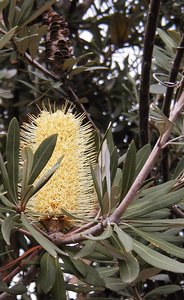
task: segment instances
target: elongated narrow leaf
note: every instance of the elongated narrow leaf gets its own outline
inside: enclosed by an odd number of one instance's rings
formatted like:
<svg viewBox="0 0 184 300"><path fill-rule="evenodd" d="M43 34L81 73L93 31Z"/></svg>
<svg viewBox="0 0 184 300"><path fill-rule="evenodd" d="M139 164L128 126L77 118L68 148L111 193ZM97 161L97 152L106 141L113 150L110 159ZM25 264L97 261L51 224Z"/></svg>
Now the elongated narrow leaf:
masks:
<svg viewBox="0 0 184 300"><path fill-rule="evenodd" d="M130 283L132 282L138 277L139 273L139 265L137 259L132 255L134 254L130 253L130 252L125 255L125 260L118 260L119 267L120 271L120 277L123 283Z"/></svg>
<svg viewBox="0 0 184 300"><path fill-rule="evenodd" d="M19 24L23 22L24 21L26 21L29 16L34 4L34 0L24 0L24 2L22 4L20 13L16 21L16 24Z"/></svg>
<svg viewBox="0 0 184 300"><path fill-rule="evenodd" d="M149 156L151 152L151 149L150 144L148 144L146 145L139 150L136 155L136 164L135 177L135 179L143 167Z"/></svg>
<svg viewBox="0 0 184 300"><path fill-rule="evenodd" d="M184 155L179 162L175 170L173 177L173 179L177 178L184 170Z"/></svg>
<svg viewBox="0 0 184 300"><path fill-rule="evenodd" d="M8 5L9 1L10 0L1 0L0 3L0 11L1 11Z"/></svg>
<svg viewBox="0 0 184 300"><path fill-rule="evenodd" d="M95 237L95 236L88 235L82 234L85 238L95 241L99 240L103 240L109 238L112 234L112 228L110 224L107 224L107 225L104 231L101 235Z"/></svg>
<svg viewBox="0 0 184 300"><path fill-rule="evenodd" d="M25 208L26 205L29 200L32 196L34 191L34 186L32 185L28 185L24 190L24 194L21 198L21 202L24 208Z"/></svg>
<svg viewBox="0 0 184 300"><path fill-rule="evenodd" d="M36 19L38 17L45 11L49 9L56 1L57 0L49 0L51 1L47 1L44 5L42 5L27 19L23 24L24 26L29 23Z"/></svg>
<svg viewBox="0 0 184 300"><path fill-rule="evenodd" d="M111 178L111 182L113 183L115 176L117 172L118 164L118 156L117 147L114 147L114 148L111 154L110 161L110 168Z"/></svg>
<svg viewBox="0 0 184 300"><path fill-rule="evenodd" d="M29 147L24 147L21 152L22 157L23 161L22 172L22 198L25 193L25 189L28 184L29 179L33 164L34 155L32 151Z"/></svg>
<svg viewBox="0 0 184 300"><path fill-rule="evenodd" d="M7 192L7 197L9 201L10 199L10 201L15 203L16 205L16 203L13 196L11 188L9 179L7 170L1 154L0 152L0 164L1 176L4 188Z"/></svg>
<svg viewBox="0 0 184 300"><path fill-rule="evenodd" d="M39 281L41 289L45 294L49 292L52 288L55 282L56 278L56 272L57 272L56 268L55 259L48 254L49 253L44 253L41 258L40 265Z"/></svg>
<svg viewBox="0 0 184 300"><path fill-rule="evenodd" d="M6 207L10 207L11 208L16 209L16 207L12 202L8 200L6 196L4 194L0 194L0 200Z"/></svg>
<svg viewBox="0 0 184 300"><path fill-rule="evenodd" d="M44 140L37 149L34 155L34 158L33 165L29 180L29 184L32 184L39 175L47 163L51 156L54 150L56 143L57 138L57 134L54 134Z"/></svg>
<svg viewBox="0 0 184 300"><path fill-rule="evenodd" d="M114 230L117 234L120 241L124 247L127 252L131 252L133 249L133 239L127 234L122 230L115 224L114 226Z"/></svg>
<svg viewBox="0 0 184 300"><path fill-rule="evenodd" d="M165 240L158 237L155 237L154 234L150 234L141 230L138 229L132 226L131 225L131 229L132 229L140 236L151 243L155 246L174 256L184 259L184 249L170 243L166 241L163 241Z"/></svg>
<svg viewBox="0 0 184 300"><path fill-rule="evenodd" d="M117 267L112 267L108 266L108 268L106 265L105 267L101 267L97 268L97 270L101 277L103 278L112 276L118 273L119 272L119 268Z"/></svg>
<svg viewBox="0 0 184 300"><path fill-rule="evenodd" d="M146 246L139 242L134 240L134 251L145 261L149 264L155 267L172 272L177 273L184 273L184 263L181 263L162 254L154 250L147 246Z"/></svg>
<svg viewBox="0 0 184 300"><path fill-rule="evenodd" d="M102 213L103 216L104 212L104 206L103 201L102 184L102 179L100 167L97 163L94 170L92 166L91 167L91 172L94 185L98 198L98 199Z"/></svg>
<svg viewBox="0 0 184 300"><path fill-rule="evenodd" d="M54 300L67 300L66 293L66 288L63 273L61 269L58 261L56 261L56 273L55 282L52 289L52 295Z"/></svg>
<svg viewBox="0 0 184 300"><path fill-rule="evenodd" d="M135 205L135 209L131 209L134 208L130 206L130 209L125 212L124 217L124 218L128 219L133 218L140 216L143 216L149 213L168 207L172 207L171 206L179 203L179 202L183 197L184 188L181 189L156 198L155 195L148 200L141 204L142 203L137 203L139 204Z"/></svg>
<svg viewBox="0 0 184 300"><path fill-rule="evenodd" d="M136 151L135 144L133 141L130 145L126 155L126 157L123 169L122 178L122 183L121 200L126 195L133 182L135 176L136 164Z"/></svg>
<svg viewBox="0 0 184 300"><path fill-rule="evenodd" d="M123 290L129 285L126 283L122 283L122 282L119 278L109 277L108 278L104 278L105 280L105 286L109 289L113 291L118 292Z"/></svg>
<svg viewBox="0 0 184 300"><path fill-rule="evenodd" d="M8 245L10 245L10 235L12 228L14 224L15 214L11 215L10 215L3 220L1 230L3 238L7 244Z"/></svg>
<svg viewBox="0 0 184 300"><path fill-rule="evenodd" d="M26 293L27 291L26 285L25 287L23 283L18 283L8 289L7 292L8 294L13 295L22 295Z"/></svg>
<svg viewBox="0 0 184 300"><path fill-rule="evenodd" d="M10 2L8 14L8 20L10 27L13 27L15 25L17 24L14 24L14 18L16 10L16 8L15 10L17 0L11 0Z"/></svg>
<svg viewBox="0 0 184 300"><path fill-rule="evenodd" d="M168 285L161 286L157 288L156 288L150 292L145 295L144 298L147 299L155 298L155 296L166 295L174 293L180 291L182 288L180 286L172 284Z"/></svg>
<svg viewBox="0 0 184 300"><path fill-rule="evenodd" d="M18 27L19 26L16 26L13 28L4 35L0 40L0 49L2 49L11 39L15 34L16 30Z"/></svg>
<svg viewBox="0 0 184 300"><path fill-rule="evenodd" d="M14 118L13 118L9 125L7 137L6 148L7 169L9 180L10 186L14 200L14 202L18 202L18 186L19 166L19 155L20 139L19 126L18 121Z"/></svg>
<svg viewBox="0 0 184 300"><path fill-rule="evenodd" d="M45 237L33 227L30 223L28 219L24 213L21 213L21 220L23 224L26 228L32 235L37 242L52 256L55 258L57 257L57 253L55 249L55 245Z"/></svg>
<svg viewBox="0 0 184 300"><path fill-rule="evenodd" d="M107 190L108 198L109 202L108 205L108 209L110 212L111 206L110 202L111 200L111 182L110 165L110 154L109 149L107 143L107 141L105 140L102 146L102 166L104 166L105 170L105 174Z"/></svg>
<svg viewBox="0 0 184 300"><path fill-rule="evenodd" d="M96 242L94 241L88 240L87 242L86 240L84 247L82 247L80 251L74 256L74 259L76 259L88 256L89 255L96 249Z"/></svg>
<svg viewBox="0 0 184 300"><path fill-rule="evenodd" d="M63 157L62 157L55 163L57 164L54 164L52 168L45 173L38 181L35 185L34 188L33 192L31 196L32 196L40 190L49 180L58 168L60 167Z"/></svg>

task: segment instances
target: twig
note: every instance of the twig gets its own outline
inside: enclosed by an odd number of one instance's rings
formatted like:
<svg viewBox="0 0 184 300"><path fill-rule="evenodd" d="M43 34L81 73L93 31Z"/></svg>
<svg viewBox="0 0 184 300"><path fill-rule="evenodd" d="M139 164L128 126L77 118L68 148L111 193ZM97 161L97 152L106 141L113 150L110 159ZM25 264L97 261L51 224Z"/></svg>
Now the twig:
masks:
<svg viewBox="0 0 184 300"><path fill-rule="evenodd" d="M150 79L151 65L153 48L154 44L155 35L157 24L158 16L159 14L160 0L151 0L149 8L148 18L145 33L144 44L144 48L142 66L141 78L140 91L139 117L140 123L140 143L141 147L148 143L148 128L149 106L149 97Z"/></svg>
<svg viewBox="0 0 184 300"><path fill-rule="evenodd" d="M37 272L37 268L35 266L31 266L26 274L18 283L22 282L25 286L29 284L33 281L35 277ZM0 300L10 300L15 299L15 295L11 295L5 292L0 295Z"/></svg>
<svg viewBox="0 0 184 300"><path fill-rule="evenodd" d="M79 106L80 110L84 113L86 117L93 127L98 134L99 132L99 130L93 121L84 107L80 102L77 96L73 90L69 85L68 87L68 91L70 98L72 101L76 106Z"/></svg>
<svg viewBox="0 0 184 300"><path fill-rule="evenodd" d="M184 50L184 33L180 41L179 47L177 47L176 53L174 59L170 74L169 78L169 82L174 83L175 83L178 74L181 61L183 56ZM170 87L168 85L166 92L163 104L163 112L168 118L169 114L170 108L173 92L174 90L174 86ZM168 153L167 149L164 149L163 152L162 168L163 180L166 181L168 180L169 168L169 164Z"/></svg>
<svg viewBox="0 0 184 300"><path fill-rule="evenodd" d="M25 51L24 55L22 55L19 53L22 58L27 60L28 62L39 70L44 74L47 76L48 76L54 80L58 81L62 80L60 78L53 73L52 73L43 66L38 62L37 61L32 59L30 55L26 52Z"/></svg>
<svg viewBox="0 0 184 300"><path fill-rule="evenodd" d="M177 48L170 74L169 78L169 82L174 83L176 81L179 70L180 65L184 52L184 32L183 34L179 45ZM163 112L168 118L169 114L170 108L173 92L174 90L174 86L170 87L167 87L167 88L163 104Z"/></svg>
<svg viewBox="0 0 184 300"><path fill-rule="evenodd" d="M109 218L108 220L104 220L101 224L98 224L87 230L84 229L83 233L79 232L74 234L71 231L71 235L64 236L55 234L50 236L50 237L54 243L56 240L58 245L81 242L81 241L85 240L84 234L87 235L96 235L102 233L103 229L107 224L107 222L114 223L118 223L123 214L132 201L152 169L169 137L171 129L168 129L158 140L144 166L138 175L126 196L125 197L120 204ZM184 91L180 97L178 101L175 105L172 111L171 111L169 120L174 123L181 112L183 108L184 104Z"/></svg>

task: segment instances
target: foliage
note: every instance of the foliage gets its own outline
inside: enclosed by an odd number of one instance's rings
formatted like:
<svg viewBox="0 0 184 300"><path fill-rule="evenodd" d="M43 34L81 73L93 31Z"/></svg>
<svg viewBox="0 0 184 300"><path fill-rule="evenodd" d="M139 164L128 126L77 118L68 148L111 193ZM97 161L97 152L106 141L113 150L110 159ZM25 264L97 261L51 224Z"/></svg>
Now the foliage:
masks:
<svg viewBox="0 0 184 300"><path fill-rule="evenodd" d="M1 16L0 30L1 96L2 131L0 163L1 177L0 196L1 246L0 258L1 264L0 299L14 299L15 295L21 295L22 299L32 299L30 283L36 283L33 293L39 300L47 296L53 299L70 299L70 291L86 299L171 299L183 297L183 288L182 284L184 268L183 233L184 222L183 215L183 195L184 191L183 178L183 122L181 113L183 105L183 60L179 61L175 83L169 81L172 64L177 55L177 51L183 51L182 45L177 49L182 40L179 32L182 7L182 1L162 1L153 56L152 77L150 88L152 106L150 112L150 143L139 149L138 126L139 93L137 87L140 82L139 65L141 61L143 36L148 9L148 1L85 1L81 3L77 1L47 1L38 0L26 1L2 0L0 4ZM27 113L38 113L34 105L49 101L59 108L66 98L75 104L77 111L84 112L96 131L94 135L97 153L96 165L90 167L98 202L98 214L89 220L77 218L79 226L66 233L60 232L48 233L40 224L39 219L31 215L27 209L27 203L47 182L62 163L62 156L55 165L40 178L40 174L51 157L56 144L57 133L42 141L35 153L28 147L20 148L20 132L19 123L27 119ZM52 7L57 16L64 15L68 23L62 30L70 29L69 39L72 45L71 57L64 58L59 67L49 63L46 42L49 26L43 22L43 14ZM170 146L170 169L168 181L164 182L160 166L162 150ZM169 117L162 112L162 101L171 87L174 92L172 96L173 108ZM53 53L55 61L61 53ZM84 33L90 35L90 39L86 40ZM66 211L62 211L64 215L72 216ZM57 34L52 43L58 42ZM170 18L171 7L174 15ZM58 35L58 27L53 28ZM68 43L66 38L64 44Z"/></svg>

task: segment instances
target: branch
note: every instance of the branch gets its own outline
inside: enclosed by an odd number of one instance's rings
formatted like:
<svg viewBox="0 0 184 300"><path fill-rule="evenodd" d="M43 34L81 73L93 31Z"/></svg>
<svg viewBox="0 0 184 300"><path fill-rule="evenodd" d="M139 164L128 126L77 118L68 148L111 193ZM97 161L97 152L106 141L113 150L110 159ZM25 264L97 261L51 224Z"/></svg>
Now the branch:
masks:
<svg viewBox="0 0 184 300"><path fill-rule="evenodd" d="M98 129L93 121L84 107L80 102L77 96L71 87L66 84L68 91L69 96L73 103L77 106L79 106L80 110L84 113L86 117L93 127L96 132L99 133L99 129Z"/></svg>
<svg viewBox="0 0 184 300"><path fill-rule="evenodd" d="M141 187L144 181L147 177L152 169L159 156L169 137L171 129L168 129L158 140L143 168L142 169L135 180L127 194L124 198L121 203L116 209L110 217L101 223L94 226L86 230L84 226L84 232L72 233L72 232L66 236L60 233L56 233L49 236L52 241L58 245L81 242L86 239L83 234L88 235L96 235L101 233L108 222L113 223L118 223L123 214L127 208L133 200L135 196ZM172 122L175 122L182 110L184 105L184 91L180 97L178 101L175 105L172 111L171 111L169 120Z"/></svg>
<svg viewBox="0 0 184 300"><path fill-rule="evenodd" d="M183 34L176 52L171 70L169 78L169 82L174 83L175 83L178 74L181 61L183 56L184 50L184 34ZM174 89L174 85L171 87L167 87L163 105L163 113L168 117L169 115L170 107L172 99ZM163 153L162 168L164 182L168 180L169 169L169 166L168 151L164 149Z"/></svg>
<svg viewBox="0 0 184 300"><path fill-rule="evenodd" d="M22 283L26 286L31 283L34 279L37 273L37 268L35 266L31 266L25 276L19 281L18 282L18 283ZM5 292L0 295L0 300L11 300L15 299L15 295L11 295Z"/></svg>
<svg viewBox="0 0 184 300"><path fill-rule="evenodd" d="M146 27L145 32L144 44L143 48L144 50L143 54L142 69L141 75L140 94L139 114L140 126L140 143L141 147L148 143L148 128L149 106L149 98L150 78L151 66L152 56L154 44L155 34L156 30L159 11L160 4L161 0L151 0L149 8L148 18Z"/></svg>
<svg viewBox="0 0 184 300"><path fill-rule="evenodd" d="M169 78L169 82L174 83L176 81L179 70L180 65L184 52L184 32L183 34L179 45L177 48L173 63L170 74ZM169 114L170 108L173 92L174 90L174 86L170 87L167 87L163 105L163 112L168 118Z"/></svg>
<svg viewBox="0 0 184 300"><path fill-rule="evenodd" d="M53 73L52 73L44 67L38 62L37 61L32 59L30 55L26 52L25 51L24 55L22 55L19 53L22 58L27 60L28 62L39 70L44 74L47 76L48 76L54 80L59 81L60 81L60 78Z"/></svg>

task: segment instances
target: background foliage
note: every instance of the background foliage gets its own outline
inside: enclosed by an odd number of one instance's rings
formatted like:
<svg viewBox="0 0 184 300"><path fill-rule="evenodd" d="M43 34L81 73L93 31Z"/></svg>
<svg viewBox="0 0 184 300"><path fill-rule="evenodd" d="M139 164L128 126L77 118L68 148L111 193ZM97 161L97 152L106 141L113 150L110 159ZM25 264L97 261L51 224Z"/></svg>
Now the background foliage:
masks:
<svg viewBox="0 0 184 300"><path fill-rule="evenodd" d="M0 299L14 299L18 293L22 299L45 299L66 299L65 290L77 292L77 299L182 299L183 295L183 202L183 183L182 179L183 165L183 149L182 138L179 144L172 143L169 147L169 156L166 152L162 155L168 158L163 165L164 158L160 156L150 176L144 183L144 188L137 195L120 220L119 224L107 224L103 232L96 236L86 236L86 241L59 247L31 225L24 209L28 200L46 181L37 186L28 177L23 179L25 184L22 188L22 198L18 200L19 179L19 126L14 117L21 123L27 120L27 113L38 113L37 105L41 106L43 102L55 103L59 109L67 98L76 105L76 110L87 113L93 125L101 133L99 151L104 159L92 172L96 189L104 219L113 212L131 187L139 172L145 164L156 139L163 134L163 120L167 128L168 120L163 117L161 110L168 90L172 88L171 105L179 99L183 86L183 59L179 64L174 82L179 85L169 86L171 72L176 53L183 36L183 1L162 1L159 14L152 63L150 89L150 103L155 104L150 113L149 136L150 145L146 145L139 150L139 93L141 78L141 66L144 49L143 44L149 5L148 1L89 1L52 1L32 0L27 1L3 0L0 4L1 15L0 34L0 112L1 182L1 268L2 276L0 284L1 294ZM171 139L183 135L183 120L179 117L170 137ZM62 31L57 31L61 20L56 19L54 25L47 12L51 6L55 13L65 18L67 24L62 20ZM52 136L45 143L50 143L50 150L45 158L45 165L54 149L56 136ZM64 42L60 49L52 45L60 39ZM29 184L34 185L27 197L26 192ZM49 173L47 179L56 170L60 162ZM98 170L102 171L102 181L98 180ZM53 35L52 44L49 40L51 31ZM41 155L44 143L37 153ZM29 232L29 242L24 236ZM106 130L110 122L112 130ZM57 261L56 254L63 259ZM9 151L14 145L15 152ZM18 283L13 282L14 274ZM67 294L68 299L73 297Z"/></svg>

